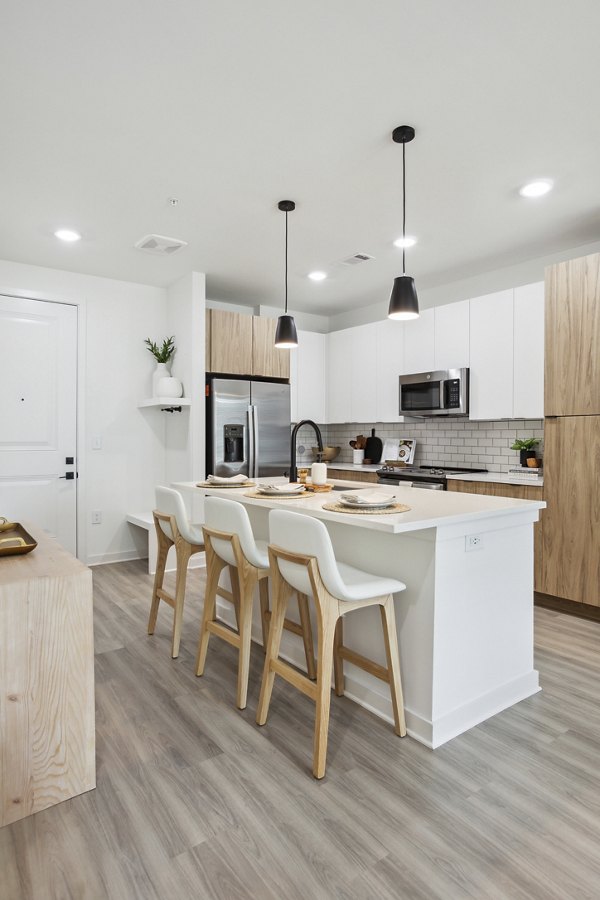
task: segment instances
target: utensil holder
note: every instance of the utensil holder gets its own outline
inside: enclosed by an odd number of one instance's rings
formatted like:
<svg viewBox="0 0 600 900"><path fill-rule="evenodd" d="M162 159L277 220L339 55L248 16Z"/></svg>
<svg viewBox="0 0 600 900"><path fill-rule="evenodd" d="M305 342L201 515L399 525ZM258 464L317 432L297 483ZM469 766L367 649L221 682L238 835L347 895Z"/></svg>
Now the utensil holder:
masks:
<svg viewBox="0 0 600 900"><path fill-rule="evenodd" d="M364 458L364 449L353 449L353 465L362 465Z"/></svg>

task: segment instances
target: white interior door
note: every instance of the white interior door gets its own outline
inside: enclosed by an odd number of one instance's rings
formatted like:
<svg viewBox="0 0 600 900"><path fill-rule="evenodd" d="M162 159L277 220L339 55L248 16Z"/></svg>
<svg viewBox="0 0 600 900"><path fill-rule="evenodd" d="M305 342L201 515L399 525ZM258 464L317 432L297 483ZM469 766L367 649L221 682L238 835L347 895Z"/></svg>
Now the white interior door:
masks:
<svg viewBox="0 0 600 900"><path fill-rule="evenodd" d="M76 553L76 500L77 494L76 435L77 361L77 307L62 304L0 296L0 362L2 374L0 381L0 516L46 529L70 552Z"/></svg>

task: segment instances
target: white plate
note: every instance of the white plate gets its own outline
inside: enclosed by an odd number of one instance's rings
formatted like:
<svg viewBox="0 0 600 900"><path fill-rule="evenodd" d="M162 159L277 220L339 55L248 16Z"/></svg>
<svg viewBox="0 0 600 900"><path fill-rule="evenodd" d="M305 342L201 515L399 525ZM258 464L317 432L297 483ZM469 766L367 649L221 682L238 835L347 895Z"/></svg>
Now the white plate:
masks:
<svg viewBox="0 0 600 900"><path fill-rule="evenodd" d="M389 499L375 503L360 503L348 501L342 499L338 500L340 504L348 508L357 509L381 509L388 508L396 504L397 500L395 498Z"/></svg>
<svg viewBox="0 0 600 900"><path fill-rule="evenodd" d="M290 490L286 491L262 489L257 491L257 493L267 496L277 497L296 496L305 493L305 490L300 491L298 490Z"/></svg>

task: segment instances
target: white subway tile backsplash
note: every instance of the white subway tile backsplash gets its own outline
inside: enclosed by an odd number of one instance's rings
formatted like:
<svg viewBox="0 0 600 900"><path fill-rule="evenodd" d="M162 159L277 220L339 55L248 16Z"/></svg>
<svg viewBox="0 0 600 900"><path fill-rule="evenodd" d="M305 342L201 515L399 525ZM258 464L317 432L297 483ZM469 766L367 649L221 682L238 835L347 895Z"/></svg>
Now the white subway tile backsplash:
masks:
<svg viewBox="0 0 600 900"><path fill-rule="evenodd" d="M446 465L453 464L504 472L519 465L519 453L510 449L515 439L534 437L540 440L537 450L539 457L543 455L543 420L492 421L446 420L410 420L404 424L376 423L360 423L328 425L321 426L325 443L332 446L340 446L341 450L336 462L343 463L352 463L352 450L348 443L359 434L369 436L374 426L380 439L414 438L417 442L415 461L416 465ZM310 448L314 443L314 436L310 430L301 429L298 442L306 447L306 457L310 457Z"/></svg>

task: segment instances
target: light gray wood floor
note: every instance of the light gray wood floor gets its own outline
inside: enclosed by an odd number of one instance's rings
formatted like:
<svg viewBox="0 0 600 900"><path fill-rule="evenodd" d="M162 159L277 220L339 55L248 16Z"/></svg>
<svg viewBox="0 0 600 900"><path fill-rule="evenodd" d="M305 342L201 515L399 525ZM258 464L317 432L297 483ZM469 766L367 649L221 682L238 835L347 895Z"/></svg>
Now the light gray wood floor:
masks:
<svg viewBox="0 0 600 900"><path fill-rule="evenodd" d="M388 725L348 700L333 698L327 777L319 784L310 775L313 715L312 702L277 680L268 725L261 729L253 725L263 653L254 646L248 709L241 713L234 708L236 651L212 638L205 677L197 679L193 673L203 582L198 570L190 572L181 656L173 662L169 654L171 610L162 608L155 637L145 636L151 584L143 563L135 562L95 568L97 745L98 789L0 830L0 899L7 900L195 898L276 900L424 898L545 898L600 898L600 625L540 609L536 610L536 658L544 691L432 752L409 738L399 740Z"/></svg>

